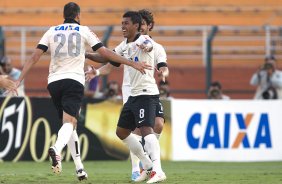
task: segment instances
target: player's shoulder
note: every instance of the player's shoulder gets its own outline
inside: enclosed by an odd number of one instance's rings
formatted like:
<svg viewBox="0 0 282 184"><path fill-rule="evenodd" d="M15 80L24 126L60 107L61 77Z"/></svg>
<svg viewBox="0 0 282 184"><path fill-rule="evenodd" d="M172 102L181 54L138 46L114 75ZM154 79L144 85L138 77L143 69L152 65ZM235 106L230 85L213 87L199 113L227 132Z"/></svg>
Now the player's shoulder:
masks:
<svg viewBox="0 0 282 184"><path fill-rule="evenodd" d="M163 46L154 40L151 36L147 35L142 35L143 38L147 40L150 40L154 46L158 47L159 48L163 48Z"/></svg>
<svg viewBox="0 0 282 184"><path fill-rule="evenodd" d="M127 45L127 39L124 39L123 41L118 44L118 46L122 46L122 47Z"/></svg>
<svg viewBox="0 0 282 184"><path fill-rule="evenodd" d="M161 49L165 48L159 43L155 41L153 41L154 46L160 49Z"/></svg>
<svg viewBox="0 0 282 184"><path fill-rule="evenodd" d="M54 25L56 26L51 26L47 28L46 32L54 32L57 26L58 27L60 25Z"/></svg>
<svg viewBox="0 0 282 184"><path fill-rule="evenodd" d="M161 53L165 53L165 51L164 47L160 44L154 41L155 42L151 42L153 43L153 47L155 48L155 52Z"/></svg>
<svg viewBox="0 0 282 184"><path fill-rule="evenodd" d="M11 71L11 74L15 74L20 73L22 72L17 68L13 67Z"/></svg>
<svg viewBox="0 0 282 184"><path fill-rule="evenodd" d="M148 35L139 35L138 39L136 40L151 40L149 41L154 42L154 40Z"/></svg>
<svg viewBox="0 0 282 184"><path fill-rule="evenodd" d="M93 31L87 26L83 25L79 25L80 29L84 31Z"/></svg>

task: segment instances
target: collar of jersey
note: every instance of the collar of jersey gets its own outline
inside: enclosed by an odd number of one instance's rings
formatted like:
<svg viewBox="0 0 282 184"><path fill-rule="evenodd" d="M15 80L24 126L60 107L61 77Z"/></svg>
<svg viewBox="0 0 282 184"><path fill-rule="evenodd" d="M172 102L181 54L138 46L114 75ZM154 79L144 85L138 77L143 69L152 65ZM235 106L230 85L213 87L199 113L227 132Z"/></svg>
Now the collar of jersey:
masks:
<svg viewBox="0 0 282 184"><path fill-rule="evenodd" d="M80 25L81 24L76 21L77 20L71 19L66 19L65 18L64 23L75 23Z"/></svg>
<svg viewBox="0 0 282 184"><path fill-rule="evenodd" d="M136 41L140 36L142 34L138 33L135 37L133 41L132 42ZM127 42L128 44L128 39Z"/></svg>

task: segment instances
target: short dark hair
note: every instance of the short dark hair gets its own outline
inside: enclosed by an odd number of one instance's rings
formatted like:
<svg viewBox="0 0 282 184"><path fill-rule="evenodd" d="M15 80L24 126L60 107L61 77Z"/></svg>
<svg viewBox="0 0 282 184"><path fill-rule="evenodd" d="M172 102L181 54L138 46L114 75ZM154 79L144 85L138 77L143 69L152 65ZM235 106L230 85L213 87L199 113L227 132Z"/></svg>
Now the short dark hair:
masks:
<svg viewBox="0 0 282 184"><path fill-rule="evenodd" d="M151 31L153 29L154 25L155 21L154 23L154 18L153 14L150 10L146 9L143 9L138 11L140 14L142 18L143 19L145 20L147 25L152 24L152 27L148 30Z"/></svg>
<svg viewBox="0 0 282 184"><path fill-rule="evenodd" d="M221 90L222 88L221 83L217 81L215 81L211 83L211 86L214 87L219 87L217 88Z"/></svg>
<svg viewBox="0 0 282 184"><path fill-rule="evenodd" d="M265 57L265 62L270 61L268 60L272 60L276 61L276 60L275 56L271 55Z"/></svg>
<svg viewBox="0 0 282 184"><path fill-rule="evenodd" d="M73 2L71 2L67 3L64 7L64 18L67 19L75 19L77 15L81 14L80 13L80 9L79 5Z"/></svg>
<svg viewBox="0 0 282 184"><path fill-rule="evenodd" d="M6 56L3 56L0 61L0 66L5 66L10 60L10 58Z"/></svg>
<svg viewBox="0 0 282 184"><path fill-rule="evenodd" d="M128 12L124 13L123 18L127 17L131 18L132 23L135 24L139 24L138 29L139 32L140 30L142 21L142 17L141 16L138 12L134 11L126 11Z"/></svg>

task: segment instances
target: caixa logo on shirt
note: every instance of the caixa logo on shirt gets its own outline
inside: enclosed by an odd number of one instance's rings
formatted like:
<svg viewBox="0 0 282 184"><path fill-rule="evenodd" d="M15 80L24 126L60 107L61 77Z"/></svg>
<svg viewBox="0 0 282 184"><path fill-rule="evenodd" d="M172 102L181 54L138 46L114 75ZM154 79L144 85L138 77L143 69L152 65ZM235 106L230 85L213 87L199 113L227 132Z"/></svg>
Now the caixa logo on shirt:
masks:
<svg viewBox="0 0 282 184"><path fill-rule="evenodd" d="M25 148L28 143L30 133L31 129L31 123L32 119L31 108L30 102L28 98L16 98L6 97L1 105L0 114L0 143L1 141L0 148L0 159L9 158L9 160L17 161L21 156L25 150Z"/></svg>
<svg viewBox="0 0 282 184"><path fill-rule="evenodd" d="M236 149L240 147L244 149L257 148L263 146L268 149L272 148L271 135L268 114L266 113L260 113L256 114L250 113L246 114L238 113L227 113L223 114L211 113L203 118L204 115L199 113L194 113L188 121L186 132L186 136L187 142L190 148L195 149L205 149L210 146L216 149Z"/></svg>

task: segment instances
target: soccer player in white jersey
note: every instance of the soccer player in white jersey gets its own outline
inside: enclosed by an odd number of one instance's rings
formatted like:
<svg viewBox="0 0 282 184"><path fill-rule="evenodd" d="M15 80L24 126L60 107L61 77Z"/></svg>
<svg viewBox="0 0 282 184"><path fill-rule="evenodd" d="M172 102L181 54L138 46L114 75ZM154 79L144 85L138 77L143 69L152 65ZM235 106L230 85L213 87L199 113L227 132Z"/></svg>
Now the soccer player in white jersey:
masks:
<svg viewBox="0 0 282 184"><path fill-rule="evenodd" d="M169 76L169 72L166 61L167 59L166 53L162 45L155 43L154 46L155 52L154 50L155 56L155 64L157 65L158 69L158 75L161 76L162 80L165 81L165 78ZM152 12L148 10L144 9L137 11L141 14L142 20L141 33L144 35L149 35L149 31L153 31L152 30L154 26L154 18ZM156 113L154 129L154 133L159 140L160 136L160 135L163 129L164 122L164 115L162 103L159 100L159 105L157 106ZM132 179L137 178L140 173L139 164L140 161L137 156L130 152L132 168ZM137 127L133 132L134 135L142 142L142 138L140 130ZM124 92L130 90L130 86L124 86L123 91Z"/></svg>
<svg viewBox="0 0 282 184"><path fill-rule="evenodd" d="M129 132L137 127L141 128L141 133L145 141L145 149L153 161L153 170L147 183L153 183L162 181L167 178L161 168L160 159L160 150L159 143L153 131L155 117L157 111L161 110L161 115L163 118L163 110L158 97L159 92L154 77L154 72L147 73L146 75L139 75L128 67L124 66L123 88L123 98L124 106L118 123L117 134L120 139L122 139L133 153L138 153L137 157L142 156L141 159L142 164L144 164L143 158L143 154L137 139L138 138ZM122 24L122 29L125 39L120 45L115 48L116 52L125 57L132 59L133 61L137 61L142 58L150 59L152 66L158 66L160 73L164 78L168 75L168 71L166 63L166 55L164 49L147 35L139 35L136 27L132 27L137 23L134 22L137 12L128 12L124 14ZM94 69L85 73L88 79L95 77L99 71L103 75L110 73L112 65L119 66L112 62L102 67L98 71ZM145 181L148 177L148 172L144 171L139 178L139 172L136 179L135 177L133 181ZM153 44L153 50L149 52L144 44L142 44L148 40ZM86 57L95 61L99 61L100 58L95 54L86 54ZM160 48L162 49L161 53L164 52L163 58L160 57ZM138 169L139 171L139 159L138 162Z"/></svg>
<svg viewBox="0 0 282 184"><path fill-rule="evenodd" d="M161 77L165 80L169 73L168 68L166 62L167 58L166 53L162 45L155 43L155 52L154 50L155 56L155 62L156 64L160 63L158 72ZM144 35L148 35L149 31L152 31L154 24L154 18L152 12L145 9L139 10L139 12L142 17L142 21L141 32ZM163 129L164 121L164 117L163 108L161 102L159 102L159 106L157 107L156 114L154 129L154 133L158 140ZM123 103L124 105L131 93L130 81L128 75L128 71L127 66L124 66L124 71L122 87ZM98 75L96 74L103 75L107 75L111 72L114 67L110 62L97 70L93 67L91 72L87 72L88 81ZM140 161L137 156L130 151L131 162L132 166L132 174L131 178L133 181L140 176L140 170L139 163ZM142 137L139 129L137 128L132 132L141 143ZM96 54L88 53L87 52L86 57L94 61L98 59Z"/></svg>
<svg viewBox="0 0 282 184"><path fill-rule="evenodd" d="M23 70L19 78L16 82L17 87L35 63L37 63L44 52L46 52L50 47L51 59L48 80L48 90L57 109L59 116L63 124L58 132L58 136L54 146L50 147L49 152L52 162L52 168L54 173L61 173L62 169L60 155L63 148L68 145L73 159L76 166L77 179L82 180L87 178L87 174L84 169L80 156L79 138L76 131L77 123L77 118L79 114L80 106L83 98L85 78L84 70L85 56L85 46L88 45L92 47L93 51L97 51L101 56L113 61L129 65L135 68L134 70L144 74L146 69L150 69L149 65L143 62L134 63L127 59L118 55L112 51L104 47L96 35L86 26L80 26L80 7L75 3L71 2L64 5L64 23L50 28L43 36L28 62L25 63Z"/></svg>

